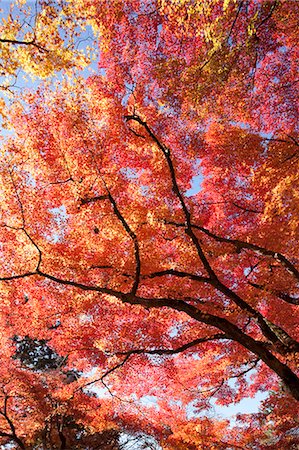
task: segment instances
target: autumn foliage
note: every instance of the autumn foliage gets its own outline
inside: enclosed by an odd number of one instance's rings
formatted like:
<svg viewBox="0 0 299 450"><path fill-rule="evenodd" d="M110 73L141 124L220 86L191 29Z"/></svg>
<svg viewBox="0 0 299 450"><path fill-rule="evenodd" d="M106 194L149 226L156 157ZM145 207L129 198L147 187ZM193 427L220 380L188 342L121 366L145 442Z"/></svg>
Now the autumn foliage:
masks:
<svg viewBox="0 0 299 450"><path fill-rule="evenodd" d="M293 1L237 0L112 0L38 1L35 22L24 30L25 1L15 2L20 11L18 19L7 18L0 31L0 63L9 78L19 69L47 80L20 92L12 90L9 108L4 106L3 132L0 169L1 301L0 441L3 448L42 449L125 449L125 436L138 448L161 448L169 450L297 449L299 432L298 321L299 290L298 221L298 165L299 147L298 124L298 52L297 39L299 3ZM232 423L214 415L212 404L229 405L260 392L269 394L256 414L242 414ZM98 38L99 58L96 73L87 77L79 72L91 56L87 46L79 51L78 41L84 40L85 26Z"/></svg>

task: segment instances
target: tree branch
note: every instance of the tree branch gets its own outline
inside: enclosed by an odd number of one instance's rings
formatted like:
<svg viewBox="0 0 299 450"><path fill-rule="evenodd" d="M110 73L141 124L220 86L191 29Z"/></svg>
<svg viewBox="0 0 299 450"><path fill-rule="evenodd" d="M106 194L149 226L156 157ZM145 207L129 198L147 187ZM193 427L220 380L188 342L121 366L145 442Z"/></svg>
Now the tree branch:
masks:
<svg viewBox="0 0 299 450"><path fill-rule="evenodd" d="M246 311L256 319L265 337L274 343L278 341L278 339L276 335L268 325L264 319L263 315L256 310L233 291L222 283L211 266L193 229L194 228L191 222L191 215L183 196L179 188L176 177L176 172L172 161L170 149L160 141L160 140L147 124L147 122L142 120L137 114L125 116L126 121L135 121L141 125L146 131L149 136L156 144L163 154L167 162L172 184L172 189L180 202L185 218L184 231L190 238L195 247L200 260L204 267L210 278L209 283L231 300L244 311Z"/></svg>
<svg viewBox="0 0 299 450"><path fill-rule="evenodd" d="M5 394L4 403L4 410L0 411L0 415L2 415L5 419L9 426L11 431L11 434L3 432L0 432L0 436L7 437L14 441L14 442L18 444L21 449L25 450L25 446L22 440L17 436L15 427L12 421L9 417L7 412L7 408L9 396Z"/></svg>
<svg viewBox="0 0 299 450"><path fill-rule="evenodd" d="M24 41L13 39L4 38L0 38L0 43L6 43L14 45L22 45L29 46L31 45L35 47L39 50L43 52L48 52L50 51L46 49L36 43L34 39L30 41Z"/></svg>
<svg viewBox="0 0 299 450"><path fill-rule="evenodd" d="M103 384L104 379L110 374L114 372L116 370L121 367L127 362L131 355L132 354L127 354L123 360L122 361L106 371L101 377L87 383L82 386L81 386L74 391L82 390L87 387L98 382L102 382ZM110 390L105 383L105 387L110 391Z"/></svg>
<svg viewBox="0 0 299 450"><path fill-rule="evenodd" d="M291 392L295 399L299 400L299 379L288 366L278 360L266 347L266 346L247 335L235 325L226 319L215 315L204 312L192 305L181 300L165 298L146 298L137 296L130 293L124 293L107 288L101 287L84 285L84 284L68 280L61 279L38 270L37 274L60 284L71 286L87 291L92 291L110 295L120 299L123 303L127 303L133 305L140 305L149 308L156 308L167 307L179 312L183 312L193 319L197 321L216 328L224 332L228 339L234 340L251 352L255 354L282 379Z"/></svg>
<svg viewBox="0 0 299 450"><path fill-rule="evenodd" d="M172 275L178 277L184 278L188 278L195 281L202 282L210 283L210 279L207 277L200 276L198 275L172 269L166 269L168 270L157 271L159 272L154 272L150 274L142 276L142 279L145 279L150 278L150 279L158 277Z"/></svg>
<svg viewBox="0 0 299 450"><path fill-rule="evenodd" d="M224 339L229 339L225 334L221 333L209 337L201 338L196 339L181 346L175 349L154 349L150 350L144 349L133 349L126 352L116 352L116 355L134 355L132 354L138 355L143 354L172 355L177 354L182 352L190 348L209 341Z"/></svg>
<svg viewBox="0 0 299 450"><path fill-rule="evenodd" d="M106 187L108 193L108 197L112 205L115 214L132 240L134 246L135 268L135 277L131 292L132 295L135 295L137 292L140 280L141 267L141 263L139 245L137 237L120 211L117 206L116 202L112 196L107 186Z"/></svg>
<svg viewBox="0 0 299 450"><path fill-rule="evenodd" d="M103 195L99 196L91 197L82 198L80 199L81 205L85 205L86 204L95 202L103 200L109 199L109 196L107 195Z"/></svg>
<svg viewBox="0 0 299 450"><path fill-rule="evenodd" d="M5 277L0 277L0 281L9 281L17 279L25 278L29 276L37 275L37 272L27 272L23 274L9 276Z"/></svg>
<svg viewBox="0 0 299 450"><path fill-rule="evenodd" d="M125 117L126 121L135 121L141 125L146 131L149 136L157 145L162 152L166 160L169 170L172 184L172 188L174 193L177 197L181 205L185 218L185 232L191 239L197 251L199 257L203 265L209 276L213 279L217 278L215 273L211 267L205 255L197 238L192 229L191 222L191 215L188 209L183 196L180 190L176 179L176 175L175 170L170 153L170 149L163 144L158 138L148 125L146 121L141 120L141 118L137 115L127 115Z"/></svg>
<svg viewBox="0 0 299 450"><path fill-rule="evenodd" d="M299 298L294 297L286 293L282 292L278 290L267 288L266 286L262 285L249 281L248 280L248 284L257 289L266 291L291 304L298 306L299 304Z"/></svg>
<svg viewBox="0 0 299 450"><path fill-rule="evenodd" d="M203 227L198 225L192 224L192 227L201 231L208 236L214 239L219 242L223 242L231 244L235 246L237 251L244 249L248 249L266 256L270 256L281 263L289 272L293 274L296 279L299 280L299 272L296 268L285 256L278 252L273 251L261 246L251 243L236 239L226 238L219 236ZM177 223L172 221L165 221L165 223L178 227L184 227L185 225L181 223Z"/></svg>

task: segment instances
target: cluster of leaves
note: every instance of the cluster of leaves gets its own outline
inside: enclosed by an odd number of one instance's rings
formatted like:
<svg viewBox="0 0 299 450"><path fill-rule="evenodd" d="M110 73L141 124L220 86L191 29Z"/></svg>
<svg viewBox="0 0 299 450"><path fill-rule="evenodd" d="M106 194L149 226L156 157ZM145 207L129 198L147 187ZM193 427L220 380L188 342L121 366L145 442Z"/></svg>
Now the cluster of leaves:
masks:
<svg viewBox="0 0 299 450"><path fill-rule="evenodd" d="M8 4L4 4L1 10L3 14L0 25L0 115L7 120L7 112L6 107L7 101L6 94L12 101L17 91L26 85L26 76L29 76L32 81L38 78L46 80L62 72L72 77L80 70L88 66L95 56L93 51L97 32L96 24L92 20L92 16L86 11L73 8L68 1L38 0L34 2L26 0L19 0Z"/></svg>
<svg viewBox="0 0 299 450"><path fill-rule="evenodd" d="M72 0L37 4L35 30L25 46L34 57L48 44L55 62L39 61L42 76L77 64L75 48L67 43L77 35L77 26L91 25L99 35L99 73L87 78L64 78L51 88L46 84L14 98L8 120L15 133L2 144L0 173L1 215L0 329L2 337L0 435L4 445L8 442L20 448L105 448L121 446L120 434L124 430L140 444L172 450L191 449L295 449L298 442L298 323L299 287L298 250L298 126L297 122L298 74L298 48L296 44L299 4L290 1L230 0L151 0L95 1ZM219 404L228 405L260 391L270 392L257 414L240 416L234 429L225 421L210 417L212 397ZM23 62L10 63L12 47L3 41L3 56L14 72ZM49 28L49 37L39 37L39 22ZM201 188L195 191L193 182L201 171ZM71 49L70 59L59 60L66 47Z"/></svg>

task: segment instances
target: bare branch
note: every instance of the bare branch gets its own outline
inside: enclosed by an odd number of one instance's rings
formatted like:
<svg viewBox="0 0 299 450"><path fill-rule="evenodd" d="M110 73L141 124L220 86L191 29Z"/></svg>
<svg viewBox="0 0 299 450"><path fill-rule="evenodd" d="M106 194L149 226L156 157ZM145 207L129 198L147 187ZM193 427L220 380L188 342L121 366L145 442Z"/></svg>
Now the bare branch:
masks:
<svg viewBox="0 0 299 450"><path fill-rule="evenodd" d="M275 0L271 6L268 14L256 27L256 31L258 31L258 30L264 23L270 19L274 12L274 11L279 4L279 1L277 0Z"/></svg>
<svg viewBox="0 0 299 450"><path fill-rule="evenodd" d="M132 240L134 245L135 267L135 277L133 285L130 293L134 296L137 292L140 280L141 267L141 263L139 245L137 237L122 214L118 208L115 200L112 196L107 186L106 187L108 193L108 197L113 207L114 212L117 217Z"/></svg>
<svg viewBox="0 0 299 450"><path fill-rule="evenodd" d="M239 4L237 8L237 11L233 22L231 26L230 30L226 39L228 42L232 33L238 18L244 3L244 1L242 0Z"/></svg>
<svg viewBox="0 0 299 450"><path fill-rule="evenodd" d="M294 297L286 293L282 292L278 290L268 288L265 286L249 281L247 282L253 287L257 289L262 290L269 292L274 295L287 302L294 305L299 305L299 298Z"/></svg>
<svg viewBox="0 0 299 450"><path fill-rule="evenodd" d="M237 208L243 210L243 211L257 214L261 214L263 211L258 210L244 207L234 202L231 203Z"/></svg>
<svg viewBox="0 0 299 450"><path fill-rule="evenodd" d="M26 230L25 227L23 230L26 235L30 241L36 249L38 253L38 260L36 268L36 270L38 270L41 264L42 260L42 253L39 247L38 246Z"/></svg>
<svg viewBox="0 0 299 450"><path fill-rule="evenodd" d="M36 43L34 39L30 41L24 41L13 39L4 38L0 38L0 43L6 43L14 45L18 45L33 46L35 47L42 52L49 52L49 50L48 50Z"/></svg>
<svg viewBox="0 0 299 450"><path fill-rule="evenodd" d="M233 378L239 378L243 376L255 368L260 360L261 359L257 358L253 360L245 363L247 366L250 362L252 364L246 369L242 371L236 375L230 377L230 379Z"/></svg>
<svg viewBox="0 0 299 450"><path fill-rule="evenodd" d="M166 160L169 170L172 184L172 188L180 203L185 217L185 232L191 239L196 249L200 259L204 267L208 274L212 279L216 279L217 277L215 273L211 267L205 255L197 238L192 229L191 222L191 215L187 207L186 203L177 183L176 174L175 170L170 153L170 149L163 144L158 138L145 121L141 120L141 118L137 115L127 115L125 117L126 121L135 121L141 125L146 131L149 136L157 145L162 152Z"/></svg>
<svg viewBox="0 0 299 450"><path fill-rule="evenodd" d="M125 293L102 287L84 285L84 284L68 280L61 279L38 270L37 274L58 283L75 287L87 291L92 291L107 294L115 297L126 303L133 305L140 305L149 308L156 308L167 307L179 312L183 312L195 320L210 326L217 328L225 333L228 339L234 340L251 352L255 354L282 379L291 392L295 399L299 400L299 379L295 373L287 366L274 356L266 347L266 346L247 335L239 328L228 320L224 318L202 311L196 307L182 300L171 299L167 298L149 298L139 297L130 293Z"/></svg>
<svg viewBox="0 0 299 450"><path fill-rule="evenodd" d="M30 241L36 249L38 253L38 260L36 270L39 269L42 259L42 253L39 247L38 246L27 231L24 226L20 227L18 227L10 226L6 224L1 224L3 225L0 225L2 227L11 229L15 231L22 231ZM18 278L24 277L24 275L21 275L16 277L20 277ZM29 276L27 274L32 272L29 272L25 274L25 276ZM4 281L5 281L3 277L2 279L0 276L0 281L1 279Z"/></svg>
<svg viewBox="0 0 299 450"><path fill-rule="evenodd" d="M99 201L109 199L109 196L107 195L103 195L99 196L82 198L80 199L81 205L82 205Z"/></svg>
<svg viewBox="0 0 299 450"><path fill-rule="evenodd" d="M190 348L209 341L224 339L229 339L225 334L221 333L222 334L216 334L212 336L203 338L199 338L185 344L175 349L154 349L150 350L144 349L136 349L130 350L126 352L116 352L116 355L131 355L133 354L138 355L142 354L172 355L180 353Z"/></svg>
<svg viewBox="0 0 299 450"><path fill-rule="evenodd" d="M162 271L154 272L148 275L144 275L141 279L154 278L164 276L172 275L178 277L184 278L188 278L195 281L209 283L210 279L207 277L200 276L198 275L172 269L168 269Z"/></svg>
<svg viewBox="0 0 299 450"><path fill-rule="evenodd" d="M191 222L191 215L186 203L177 183L176 172L172 161L170 149L164 145L148 125L146 121L144 121L137 115L129 115L124 117L128 121L134 121L140 124L146 131L150 138L154 141L165 157L169 169L172 185L172 189L180 202L185 218L184 231L190 238L195 247L200 260L209 276L209 283L231 300L244 311L246 311L254 317L255 317L265 337L274 343L278 340L276 335L265 321L263 315L256 310L233 291L222 283L211 266L203 250L199 240L193 230L193 226Z"/></svg>
<svg viewBox="0 0 299 450"><path fill-rule="evenodd" d="M7 437L14 441L21 449L25 450L25 446L21 439L17 436L16 431L14 424L10 418L9 418L7 410L8 406L8 402L9 396L5 394L4 403L4 410L0 411L0 415L2 415L5 419L11 431L11 434L4 432L0 432L0 436Z"/></svg>
<svg viewBox="0 0 299 450"><path fill-rule="evenodd" d="M110 374L114 372L116 370L124 365L129 359L131 355L132 354L127 354L123 360L122 361L106 371L101 377L94 380L83 385L78 388L77 388L75 392L79 390L82 390L87 387L98 382L101 382L106 385L105 386L109 391L110 393L110 390L105 383L103 383L104 379Z"/></svg>
<svg viewBox="0 0 299 450"><path fill-rule="evenodd" d="M137 137L139 137L145 139L145 136L142 135L138 133L134 130L132 128L128 127L129 130Z"/></svg>
<svg viewBox="0 0 299 450"><path fill-rule="evenodd" d="M0 277L0 281L10 281L12 280L24 278L35 275L38 273L36 272L25 272L27 273L16 275L14 275L6 277Z"/></svg>
<svg viewBox="0 0 299 450"><path fill-rule="evenodd" d="M261 246L251 243L236 239L226 238L219 236L203 227L198 225L192 224L192 227L201 231L210 237L214 239L219 242L223 242L234 245L237 251L244 249L248 249L261 254L272 257L286 267L287 270L294 275L295 278L299 280L299 272L296 268L285 256L278 252L273 251ZM165 221L166 225L167 224L173 225L177 227L185 227L185 224L173 222L174 221Z"/></svg>

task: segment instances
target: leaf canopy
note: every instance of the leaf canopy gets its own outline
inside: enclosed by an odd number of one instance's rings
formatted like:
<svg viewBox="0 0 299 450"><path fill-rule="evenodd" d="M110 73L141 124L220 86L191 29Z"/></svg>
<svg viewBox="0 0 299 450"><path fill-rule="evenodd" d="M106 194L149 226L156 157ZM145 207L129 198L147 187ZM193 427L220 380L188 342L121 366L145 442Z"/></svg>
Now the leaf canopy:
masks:
<svg viewBox="0 0 299 450"><path fill-rule="evenodd" d="M5 109L6 123L14 132L2 138L0 175L1 213L0 330L2 335L0 386L0 443L24 449L121 448L124 431L140 448L191 449L295 449L298 442L298 306L299 302L298 225L298 48L296 44L299 4L291 1L228 0L198 1L131 0L95 1L37 2L34 25L27 32L23 2L17 2L22 12L17 21L8 16L0 34L0 57L5 74L14 76L19 67L44 79L60 68L68 73L18 94L14 93L9 111ZM211 416L213 400L224 406L260 392L269 392L258 413L239 416L234 428L229 422ZM97 33L100 52L97 73L88 77L68 72L70 68L81 66L83 55L75 43L85 25ZM199 176L200 188L194 189Z"/></svg>

